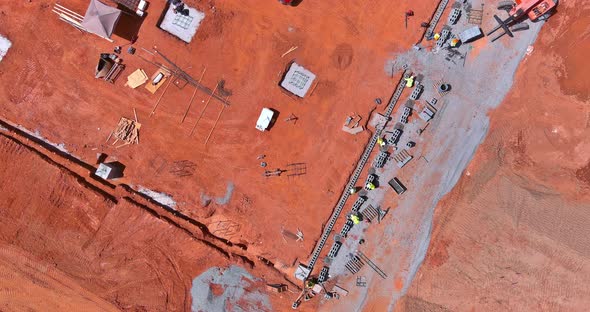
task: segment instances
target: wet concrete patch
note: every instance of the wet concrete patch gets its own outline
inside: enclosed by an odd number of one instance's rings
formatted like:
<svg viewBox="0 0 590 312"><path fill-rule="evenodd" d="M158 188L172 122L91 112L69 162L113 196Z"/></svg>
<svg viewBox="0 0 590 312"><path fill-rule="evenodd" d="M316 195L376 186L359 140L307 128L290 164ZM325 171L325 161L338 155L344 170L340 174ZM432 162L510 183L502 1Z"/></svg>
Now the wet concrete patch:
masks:
<svg viewBox="0 0 590 312"><path fill-rule="evenodd" d="M244 269L233 265L226 269L217 267L213 267L196 277L193 281L191 290L192 302L191 310L196 312L201 311L234 311L238 312L253 311L271 311L272 309L268 296L264 293L260 291L264 285L263 281L255 278Z"/></svg>

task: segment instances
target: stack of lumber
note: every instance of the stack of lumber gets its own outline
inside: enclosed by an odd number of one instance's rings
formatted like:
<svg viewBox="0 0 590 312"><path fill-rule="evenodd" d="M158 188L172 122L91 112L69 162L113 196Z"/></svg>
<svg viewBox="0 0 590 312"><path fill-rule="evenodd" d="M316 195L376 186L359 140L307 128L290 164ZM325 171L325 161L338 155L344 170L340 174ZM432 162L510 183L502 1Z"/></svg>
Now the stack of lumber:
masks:
<svg viewBox="0 0 590 312"><path fill-rule="evenodd" d="M141 128L141 124L139 122L122 117L113 133L116 140L112 143L113 145L120 140L126 143L122 145L135 144L139 144L139 129Z"/></svg>

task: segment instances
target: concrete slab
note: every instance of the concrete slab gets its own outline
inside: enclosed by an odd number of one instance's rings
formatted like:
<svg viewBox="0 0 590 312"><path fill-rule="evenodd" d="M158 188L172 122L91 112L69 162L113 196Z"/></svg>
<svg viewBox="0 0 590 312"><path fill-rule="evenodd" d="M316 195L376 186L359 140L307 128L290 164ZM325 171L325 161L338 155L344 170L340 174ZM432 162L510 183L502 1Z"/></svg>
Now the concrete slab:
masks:
<svg viewBox="0 0 590 312"><path fill-rule="evenodd" d="M185 8L189 10L189 16L174 13L172 6L169 6L163 19L159 27L189 44L199 27L201 22L205 17L204 13L185 5Z"/></svg>
<svg viewBox="0 0 590 312"><path fill-rule="evenodd" d="M459 34L459 38L463 43L467 43L475 40L484 36L481 30L478 26L474 26L465 30Z"/></svg>
<svg viewBox="0 0 590 312"><path fill-rule="evenodd" d="M1 62L4 56L5 56L12 44L8 39L0 35L0 60Z"/></svg>
<svg viewBox="0 0 590 312"><path fill-rule="evenodd" d="M310 88L314 81L317 76L302 66L296 63L292 63L285 77L281 82L281 86L290 92L300 97L304 97Z"/></svg>
<svg viewBox="0 0 590 312"><path fill-rule="evenodd" d="M357 127L353 128L347 127L348 126L343 126L342 129L344 131L351 134L355 135L363 131L364 131L364 127L362 126Z"/></svg>
<svg viewBox="0 0 590 312"><path fill-rule="evenodd" d="M297 268L295 272L295 277L300 280L304 280L309 276L310 272L309 268L306 266L302 264L300 264Z"/></svg>
<svg viewBox="0 0 590 312"><path fill-rule="evenodd" d="M370 120L369 121L368 125L373 128L375 129L383 127L385 127L385 126L389 120L386 116L380 113L374 112L376 113L373 113Z"/></svg>

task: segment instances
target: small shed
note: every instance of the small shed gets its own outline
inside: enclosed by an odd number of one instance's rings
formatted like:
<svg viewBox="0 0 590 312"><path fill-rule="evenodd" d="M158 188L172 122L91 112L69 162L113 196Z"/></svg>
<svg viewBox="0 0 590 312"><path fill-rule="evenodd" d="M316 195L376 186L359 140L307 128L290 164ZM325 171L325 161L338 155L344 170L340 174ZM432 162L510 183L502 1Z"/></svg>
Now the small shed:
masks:
<svg viewBox="0 0 590 312"><path fill-rule="evenodd" d="M95 172L95 175L101 178L106 180L115 179L123 177L123 173L124 167L123 165L117 162L114 162L110 163L101 163Z"/></svg>

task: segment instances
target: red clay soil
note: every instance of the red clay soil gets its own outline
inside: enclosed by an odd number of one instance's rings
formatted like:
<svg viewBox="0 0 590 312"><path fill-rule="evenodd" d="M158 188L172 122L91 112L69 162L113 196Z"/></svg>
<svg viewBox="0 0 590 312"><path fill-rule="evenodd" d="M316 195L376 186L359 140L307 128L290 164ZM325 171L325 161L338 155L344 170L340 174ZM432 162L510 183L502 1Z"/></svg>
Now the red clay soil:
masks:
<svg viewBox="0 0 590 312"><path fill-rule="evenodd" d="M426 258L407 294L397 305L396 311L586 311L590 303L590 291L587 286L590 279L590 116L589 100L590 80L587 75L588 61L585 57L590 46L590 4L583 1L562 1L557 12L543 28L531 54L526 57L516 76L514 88L501 106L491 114L491 130L455 189L437 206L431 244Z"/></svg>
<svg viewBox="0 0 590 312"><path fill-rule="evenodd" d="M274 1L185 1L207 14L192 43L186 44L155 27L165 1L152 1L140 30L136 57L122 53L127 69L114 85L94 79L93 75L99 53L112 51L113 47L129 42L117 36L115 45L90 34L82 34L50 13L54 1L7 1L0 3L0 32L12 41L13 46L0 65L0 117L38 132L50 141L65 144L66 149L88 163L94 163L98 152L103 152L127 166L123 182L172 195L179 211L206 224L214 235L248 246L248 251L277 263L279 268L287 269L298 257L305 262L333 207L369 136L367 132L354 137L340 130L345 118L354 112L359 113L365 122L377 96L386 102L393 90L392 77L386 74L384 66L396 53L409 49L421 36L420 22L427 20L437 4L431 1L413 1L404 5L388 1L303 1L296 7L283 6ZM205 141L221 109L221 103L213 99L196 127L194 136L189 136L209 95L199 91L184 124L180 122L194 88L170 86L152 117L148 117L164 88L153 96L142 87L134 90L125 87L126 76L139 67L151 75L157 69L138 57L153 58L139 47L150 49L155 46L197 79L206 70L202 83L212 89L222 78L232 95L207 145ZM318 83L312 94L297 100L277 87L279 76L293 59L318 75ZM132 119L134 107L141 123L140 144L118 148L104 142L122 115ZM271 107L281 112L271 132L261 133L253 127L262 107ZM264 169L287 169L287 163L307 163L307 174L303 176L263 178ZM306 237L302 243L280 238L281 228L294 232L299 227ZM203 203L200 197L223 198L230 183L236 186L228 203ZM59 3L79 13L84 13L87 1L68 0ZM404 29L404 11L414 9L408 29ZM267 168L261 168L257 155L266 154ZM296 123L284 121L291 113L299 118ZM282 58L282 54L294 45L299 48Z"/></svg>
<svg viewBox="0 0 590 312"><path fill-rule="evenodd" d="M79 311L189 311L191 303L190 290L192 281L196 276L213 266L226 266L233 262L251 269L255 275L270 278L269 282L280 282L282 277L263 266L251 267L236 257L228 258L226 254L194 237L184 229L162 218L156 217L149 206L143 206L130 197L113 199L79 179L73 172L59 166L15 139L0 134L0 176L4 177L0 187L0 205L2 209L0 216L0 275L2 279L0 295L0 310L15 311L62 311L66 310ZM277 296L270 296L274 307L281 309L288 306ZM264 291L264 283L259 286Z"/></svg>

